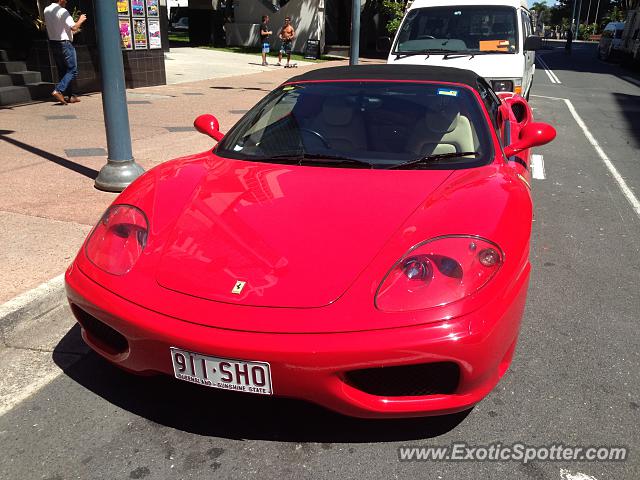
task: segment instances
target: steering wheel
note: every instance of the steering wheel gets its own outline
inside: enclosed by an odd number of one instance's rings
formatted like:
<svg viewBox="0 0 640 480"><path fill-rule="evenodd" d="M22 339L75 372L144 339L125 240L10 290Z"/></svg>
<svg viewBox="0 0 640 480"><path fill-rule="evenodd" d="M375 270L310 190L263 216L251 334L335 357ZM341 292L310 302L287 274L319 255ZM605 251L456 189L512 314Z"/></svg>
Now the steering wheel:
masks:
<svg viewBox="0 0 640 480"><path fill-rule="evenodd" d="M301 133L304 132L308 133L314 136L320 140L324 146L325 148L330 149L331 147L329 143L323 135L316 131L308 128L300 128L299 130Z"/></svg>

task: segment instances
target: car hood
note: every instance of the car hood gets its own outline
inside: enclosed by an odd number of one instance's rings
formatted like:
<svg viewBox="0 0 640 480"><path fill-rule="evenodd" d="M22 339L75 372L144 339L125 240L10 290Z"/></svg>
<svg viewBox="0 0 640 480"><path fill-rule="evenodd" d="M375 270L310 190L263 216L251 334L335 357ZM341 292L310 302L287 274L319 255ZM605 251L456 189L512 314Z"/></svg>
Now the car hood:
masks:
<svg viewBox="0 0 640 480"><path fill-rule="evenodd" d="M524 73L524 62L521 55L517 54L511 54L498 53L494 54L485 54L473 56L467 55L455 55L445 58L445 55L440 54L420 55L402 57L396 60L396 55L390 55L388 59L388 64L409 64L435 66L458 68L470 70L483 77L488 78L508 78L523 77Z"/></svg>
<svg viewBox="0 0 640 480"><path fill-rule="evenodd" d="M226 160L220 162L202 178L168 236L156 272L157 282L166 289L211 300L243 305L277 307L318 307L330 304L342 295L414 210L450 175L450 171L394 171L294 166Z"/></svg>

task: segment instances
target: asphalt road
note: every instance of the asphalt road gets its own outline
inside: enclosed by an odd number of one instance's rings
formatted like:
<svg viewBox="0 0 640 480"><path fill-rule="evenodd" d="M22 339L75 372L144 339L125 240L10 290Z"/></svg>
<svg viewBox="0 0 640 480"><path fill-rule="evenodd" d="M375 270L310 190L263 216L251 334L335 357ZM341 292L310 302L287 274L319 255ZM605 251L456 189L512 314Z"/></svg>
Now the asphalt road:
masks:
<svg viewBox="0 0 640 480"><path fill-rule="evenodd" d="M640 81L622 68L596 60L592 47L577 45L570 57L561 49L545 51L540 55L556 77L538 67L531 100L537 119L557 126L558 140L536 151L544 156L546 178L533 181L535 216L532 251L533 271L526 312L514 363L497 388L472 411L450 417L399 421L363 421L342 417L302 402L213 391L167 378L138 378L122 372L85 350L66 308L56 308L35 323L57 325L58 337L38 327L3 332L5 344L15 347L2 352L4 379L16 382L16 398L25 398L0 416L0 478L82 479L337 478L521 479L591 480L640 478L640 342L637 329L640 310L640 212L634 211L633 198L640 195ZM472 446L521 443L536 446L558 443L575 446L629 446L629 457L626 462L398 462L398 446L445 446L462 441ZM28 397L21 382L28 384L32 372L18 354L22 349L45 357L64 372ZM601 154L609 160L627 186L627 196ZM51 347L37 336L56 338ZM591 143L579 121L593 136Z"/></svg>

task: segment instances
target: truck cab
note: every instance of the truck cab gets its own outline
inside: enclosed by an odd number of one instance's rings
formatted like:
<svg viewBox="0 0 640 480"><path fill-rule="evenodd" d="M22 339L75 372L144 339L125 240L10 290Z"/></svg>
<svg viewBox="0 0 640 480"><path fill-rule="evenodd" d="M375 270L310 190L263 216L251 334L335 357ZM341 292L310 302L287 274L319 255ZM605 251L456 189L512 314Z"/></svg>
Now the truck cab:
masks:
<svg viewBox="0 0 640 480"><path fill-rule="evenodd" d="M535 70L535 50L541 47L541 38L533 34L531 14L525 0L459 0L455 1L437 0L415 0L407 12L396 35L387 60L389 64L410 64L433 65L469 69L486 79L496 92L511 92L528 98Z"/></svg>

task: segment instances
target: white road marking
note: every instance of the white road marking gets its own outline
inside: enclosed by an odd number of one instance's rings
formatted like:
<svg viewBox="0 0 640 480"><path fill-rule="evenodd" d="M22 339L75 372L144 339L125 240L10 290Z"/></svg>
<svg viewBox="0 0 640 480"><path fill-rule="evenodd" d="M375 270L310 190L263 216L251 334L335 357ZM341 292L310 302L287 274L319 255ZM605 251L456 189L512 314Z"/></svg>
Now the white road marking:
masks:
<svg viewBox="0 0 640 480"><path fill-rule="evenodd" d="M584 122L577 112L570 100L564 98L564 101L575 120L582 130L585 135L600 157L611 174L618 184L623 194L630 204L638 217L640 219L640 202L629 187L609 158L600 146L589 130Z"/></svg>
<svg viewBox="0 0 640 480"><path fill-rule="evenodd" d="M553 70L551 70L545 63L546 68L548 68L550 74L555 80L557 84L562 84L562 83Z"/></svg>
<svg viewBox="0 0 640 480"><path fill-rule="evenodd" d="M546 96L532 94L529 96L533 97L549 99L556 100L560 100L564 101L566 99L558 97Z"/></svg>
<svg viewBox="0 0 640 480"><path fill-rule="evenodd" d="M555 84L556 83L554 79L551 75L548 69L543 68L543 70L547 75L550 81Z"/></svg>
<svg viewBox="0 0 640 480"><path fill-rule="evenodd" d="M621 78L640 87L640 80L627 76L621 76Z"/></svg>
<svg viewBox="0 0 640 480"><path fill-rule="evenodd" d="M543 155L533 154L532 157L532 165L531 163L532 171L532 178L542 180L546 179L546 175L545 171Z"/></svg>
<svg viewBox="0 0 640 480"><path fill-rule="evenodd" d="M36 375L25 385L21 385L11 374L10 379L12 388L3 388L0 392L0 417L10 411L16 406L43 388L61 375L62 370L55 365L49 365L43 360L34 361L33 359L27 358L27 364L37 366L37 368L22 368L20 375L25 376L30 375ZM15 354L5 360L12 362L26 360L20 355ZM51 354L46 354L40 353L38 357L46 357L50 358ZM48 367L46 371L42 371L43 364ZM32 351L31 355L36 356ZM17 372L10 372L14 374Z"/></svg>
<svg viewBox="0 0 640 480"><path fill-rule="evenodd" d="M578 472L574 473L566 469L560 469L560 479L563 480L598 480L594 477L583 473Z"/></svg>
<svg viewBox="0 0 640 480"><path fill-rule="evenodd" d="M560 84L562 83L555 73L553 72L539 54L536 58L542 67L552 83L556 84Z"/></svg>

